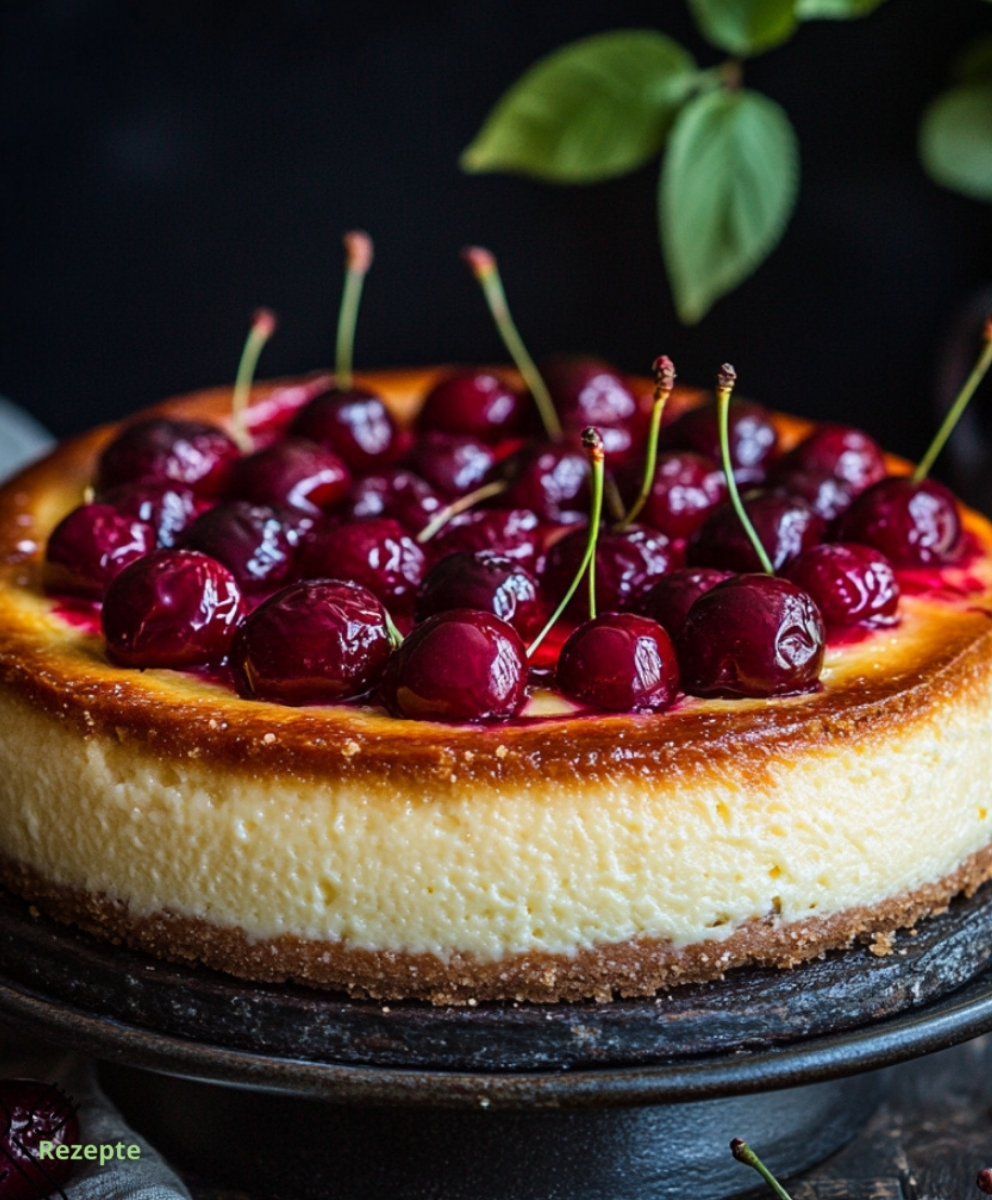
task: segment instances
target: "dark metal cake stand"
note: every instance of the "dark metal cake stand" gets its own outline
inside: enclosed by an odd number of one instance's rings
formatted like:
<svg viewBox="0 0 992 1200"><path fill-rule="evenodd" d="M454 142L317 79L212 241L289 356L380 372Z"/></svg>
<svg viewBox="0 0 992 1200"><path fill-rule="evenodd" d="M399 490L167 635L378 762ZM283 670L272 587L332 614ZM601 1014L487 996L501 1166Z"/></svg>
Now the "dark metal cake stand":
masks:
<svg viewBox="0 0 992 1200"><path fill-rule="evenodd" d="M239 1187L253 1196L335 1200L642 1200L690 1195L705 1200L751 1188L756 1180L726 1150L731 1136L745 1136L783 1176L818 1162L856 1134L882 1097L887 1065L943 1048L992 1028L992 900L985 890L921 925L918 936L899 935L889 956L856 948L789 971L738 970L719 983L685 986L662 998L600 1005L487 1005L459 1008L355 1001L299 987L251 985L202 969L166 964L54 924L0 892L0 1016L35 1033L102 1058L101 1079L128 1118L179 1166L219 1186Z"/></svg>

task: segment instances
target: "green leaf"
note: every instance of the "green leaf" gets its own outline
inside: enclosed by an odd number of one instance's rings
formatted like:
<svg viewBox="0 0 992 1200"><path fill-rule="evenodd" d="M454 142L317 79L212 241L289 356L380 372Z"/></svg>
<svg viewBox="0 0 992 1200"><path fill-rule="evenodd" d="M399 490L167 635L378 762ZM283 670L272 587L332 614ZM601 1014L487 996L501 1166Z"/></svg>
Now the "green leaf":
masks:
<svg viewBox="0 0 992 1200"><path fill-rule="evenodd" d="M965 48L956 61L954 69L954 78L962 83L983 82L992 81L992 37L987 36L977 40Z"/></svg>
<svg viewBox="0 0 992 1200"><path fill-rule="evenodd" d="M592 182L623 174L641 165L660 150L675 114L699 75L692 57L673 40L655 31L624 30L600 34L566 45L534 65L503 95L460 160L464 169L473 172L502 170L521 173L562 184Z"/></svg>
<svg viewBox="0 0 992 1200"><path fill-rule="evenodd" d="M950 89L936 98L924 112L919 133L919 152L924 167L936 182L976 199L992 201L992 82L967 84Z"/></svg>
<svg viewBox="0 0 992 1200"><path fill-rule="evenodd" d="M686 324L699 321L716 300L753 272L778 242L794 206L798 184L798 141L786 115L777 104L757 92L721 90L698 95L681 110L672 132L660 179L659 212L663 250L679 316Z"/></svg>
<svg viewBox="0 0 992 1200"><path fill-rule="evenodd" d="M796 0L795 9L798 19L802 21L817 19L850 19L865 16L879 6L884 0Z"/></svg>
<svg viewBox="0 0 992 1200"><path fill-rule="evenodd" d="M689 6L703 36L719 48L737 56L750 56L771 48L788 39L796 29L795 0L689 0Z"/></svg>

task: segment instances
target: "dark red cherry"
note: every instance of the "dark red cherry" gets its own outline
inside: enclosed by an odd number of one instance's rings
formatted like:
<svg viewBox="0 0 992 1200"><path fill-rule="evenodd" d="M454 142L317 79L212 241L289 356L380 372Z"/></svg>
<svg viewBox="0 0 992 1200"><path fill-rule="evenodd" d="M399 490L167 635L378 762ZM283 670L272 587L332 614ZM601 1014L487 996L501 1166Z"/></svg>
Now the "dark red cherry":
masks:
<svg viewBox="0 0 992 1200"><path fill-rule="evenodd" d="M187 486L199 496L214 497L223 493L230 470L241 455L234 441L218 427L200 421L154 418L127 426L102 452L99 459L95 487L100 493L121 483L146 482L169 482Z"/></svg>
<svg viewBox="0 0 992 1200"><path fill-rule="evenodd" d="M621 532L605 530L600 533L596 548L596 590L597 610L605 612L635 608L656 580L676 564L670 540L662 534L645 526L633 525ZM565 595L577 572L586 550L588 534L585 528L571 531L555 543L548 552L547 561L541 580L550 600L556 603ZM583 581L569 606L571 613L588 616L588 585Z"/></svg>
<svg viewBox="0 0 992 1200"><path fill-rule="evenodd" d="M150 524L119 512L108 504L85 504L73 510L52 531L46 547L44 577L46 590L100 598L113 578L130 563L154 549L156 545L155 531Z"/></svg>
<svg viewBox="0 0 992 1200"><path fill-rule="evenodd" d="M299 413L290 428L290 435L310 440L337 454L353 472L358 473L381 469L399 459L409 448L410 438L396 423L380 397L361 389L353 388L346 390L333 389L311 400Z"/></svg>
<svg viewBox="0 0 992 1200"><path fill-rule="evenodd" d="M161 549L143 557L121 572L108 588L101 613L109 658L125 666L178 668L222 662L226 658L237 625L245 613L240 591L229 569L206 555L192 550Z"/></svg>
<svg viewBox="0 0 992 1200"><path fill-rule="evenodd" d="M506 719L518 713L526 698L527 665L524 645L514 627L491 613L467 609L457 609L438 614L417 625L389 661L380 690L387 707L396 716L440 721L467 722Z"/></svg>
<svg viewBox="0 0 992 1200"><path fill-rule="evenodd" d="M426 555L400 523L393 518L371 518L366 520L343 524L318 532L301 550L295 574L302 579L329 579L353 581L366 588L391 610L410 608L415 592L426 571Z"/></svg>
<svg viewBox="0 0 992 1200"><path fill-rule="evenodd" d="M529 571L536 572L543 547L544 531L536 514L528 509L493 508L489 509L474 509L455 515L424 547L436 558L462 552L489 551L514 560Z"/></svg>
<svg viewBox="0 0 992 1200"><path fill-rule="evenodd" d="M800 693L816 686L823 660L825 633L822 617L811 597L785 578L763 574L737 575L707 591L696 600L675 640L683 689L696 696L762 697Z"/></svg>
<svg viewBox="0 0 992 1200"><path fill-rule="evenodd" d="M808 502L798 497L766 492L744 498L744 507L776 571L823 538L826 526L824 519L816 514ZM761 563L733 507L727 502L711 512L689 542L687 549L688 564L694 566L709 566L739 572L760 571Z"/></svg>
<svg viewBox="0 0 992 1200"><path fill-rule="evenodd" d="M705 592L733 576L734 572L704 567L682 567L671 571L659 579L646 594L640 606L642 613L663 626L673 638L678 634L695 600Z"/></svg>
<svg viewBox="0 0 992 1200"><path fill-rule="evenodd" d="M830 472L806 470L779 470L777 464L770 474L768 482L772 490L784 495L801 497L809 503L813 510L827 522L833 521L851 505L855 496L850 485Z"/></svg>
<svg viewBox="0 0 992 1200"><path fill-rule="evenodd" d="M555 356L542 361L541 371L563 426L579 430L591 425L596 427L624 425L636 419L639 411L637 399L625 381L610 364L600 359L584 356Z"/></svg>
<svg viewBox="0 0 992 1200"><path fill-rule="evenodd" d="M631 613L609 613L585 622L572 632L561 651L557 667L557 684L562 693L572 700L608 711L637 712L659 711L670 706L678 691L679 677L676 657L669 634L656 621Z"/></svg>
<svg viewBox="0 0 992 1200"><path fill-rule="evenodd" d="M495 374L485 371L458 371L445 376L428 392L416 421L416 427L419 432L435 431L469 436L488 443L495 443L520 432L524 410L524 398Z"/></svg>
<svg viewBox="0 0 992 1200"><path fill-rule="evenodd" d="M645 523L673 538L688 538L702 523L709 511L724 501L728 492L723 470L715 460L690 451L669 451L659 455L653 485L641 514ZM622 494L629 505L639 493L642 479L642 468L626 471L621 480Z"/></svg>
<svg viewBox="0 0 992 1200"><path fill-rule="evenodd" d="M536 634L543 623L545 613L538 597L538 586L534 577L517 562L509 558L484 551L475 553L455 553L438 561L426 575L418 590L415 608L415 619L420 622L437 613L453 609L466 608L490 611L513 626L524 639Z"/></svg>
<svg viewBox="0 0 992 1200"><path fill-rule="evenodd" d="M200 516L189 529L182 540L183 547L203 552L228 567L242 591L255 591L277 587L288 578L294 555L295 540L276 509L266 505L254 505L242 499L221 503Z"/></svg>
<svg viewBox="0 0 992 1200"><path fill-rule="evenodd" d="M781 458L775 465L776 478L779 470L829 473L848 484L852 494L858 494L887 475L883 451L874 440L858 429L840 424L827 424L822 426Z"/></svg>
<svg viewBox="0 0 992 1200"><path fill-rule="evenodd" d="M372 593L355 583L319 580L291 584L262 603L240 626L231 648L231 663L239 695L293 706L332 703L364 694L376 686L390 656L391 646L385 609Z"/></svg>
<svg viewBox="0 0 992 1200"><path fill-rule="evenodd" d="M232 498L243 499L255 504L296 509L313 516L332 508L345 497L351 486L350 473L341 458L333 452L305 439L288 438L240 460L233 471L229 493Z"/></svg>
<svg viewBox="0 0 992 1200"><path fill-rule="evenodd" d="M445 504L437 492L425 481L411 471L403 469L393 469L384 472L365 476L356 482L341 511L343 520L356 520L380 516L396 518L409 532L416 533L423 529Z"/></svg>
<svg viewBox="0 0 992 1200"><path fill-rule="evenodd" d="M462 434L453 434L431 431L419 436L411 452L410 460L414 470L433 487L448 497L455 497L474 490L480 486L495 463L493 449L477 438Z"/></svg>
<svg viewBox="0 0 992 1200"><path fill-rule="evenodd" d="M0 1200L36 1200L55 1193L77 1170L70 1159L56 1157L56 1148L79 1144L80 1130L75 1104L59 1087L41 1081L17 1079L0 1081ZM42 1142L52 1145L42 1158Z"/></svg>
<svg viewBox="0 0 992 1200"><path fill-rule="evenodd" d="M755 402L734 399L730 404L728 422L730 456L736 482L743 484L761 482L778 447L778 435L765 409ZM684 413L663 429L661 441L664 446L695 451L721 462L717 409L714 403Z"/></svg>
<svg viewBox="0 0 992 1200"><path fill-rule="evenodd" d="M120 512L151 525L156 533L158 546L169 547L175 545L180 534L209 506L209 502L196 496L192 490L185 486L166 483L131 483L119 485L97 495L97 502L111 505Z"/></svg>
<svg viewBox="0 0 992 1200"><path fill-rule="evenodd" d="M961 547L961 523L956 499L949 489L929 478L915 484L908 476L885 478L862 493L841 517L836 528L837 540L870 545L881 551L894 565L910 567L940 565L953 561Z"/></svg>
<svg viewBox="0 0 992 1200"><path fill-rule="evenodd" d="M498 466L499 472L510 480L510 489L501 496L501 502L512 507L530 509L543 521L551 523L575 523L584 519L589 510L589 487L590 469L587 455L576 437L566 436L558 444L533 444Z"/></svg>
<svg viewBox="0 0 992 1200"><path fill-rule="evenodd" d="M881 552L871 547L854 543L830 543L811 547L785 569L785 576L810 595L821 612L828 632L835 632L856 626L889 626L898 621L899 588L893 568Z"/></svg>

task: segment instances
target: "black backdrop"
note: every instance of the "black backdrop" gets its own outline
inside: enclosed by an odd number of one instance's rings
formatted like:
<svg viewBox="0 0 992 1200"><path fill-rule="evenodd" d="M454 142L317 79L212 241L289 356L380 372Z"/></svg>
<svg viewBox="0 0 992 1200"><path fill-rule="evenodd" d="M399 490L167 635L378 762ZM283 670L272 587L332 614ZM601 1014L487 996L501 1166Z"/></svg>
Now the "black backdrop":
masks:
<svg viewBox="0 0 992 1200"><path fill-rule="evenodd" d="M62 435L171 393L232 377L250 309L264 302L279 311L282 326L262 359L263 376L308 370L331 360L344 228L365 226L376 239L378 258L368 282L356 353L358 366L502 358L482 304L456 252L464 242L479 241L497 251L518 322L534 352L588 349L640 371L662 350L673 355L683 379L708 382L721 359L736 363L744 392L779 407L860 422L896 450L919 455L932 429L934 379L942 337L968 293L992 278L992 208L944 192L928 181L915 161L916 125L924 104L944 83L955 52L968 38L992 30L992 7L977 0L890 0L866 21L807 25L791 43L747 64L746 81L784 104L801 137L803 176L798 211L781 245L757 274L693 329L676 322L658 251L654 214L655 166L607 185L564 189L508 177L462 175L456 159L499 94L533 59L568 40L608 28L657 26L686 42L705 65L721 58L696 35L681 0L573 0L535 5L512 0L446 0L353 4L84 0L7 0L0 11L0 389Z"/></svg>

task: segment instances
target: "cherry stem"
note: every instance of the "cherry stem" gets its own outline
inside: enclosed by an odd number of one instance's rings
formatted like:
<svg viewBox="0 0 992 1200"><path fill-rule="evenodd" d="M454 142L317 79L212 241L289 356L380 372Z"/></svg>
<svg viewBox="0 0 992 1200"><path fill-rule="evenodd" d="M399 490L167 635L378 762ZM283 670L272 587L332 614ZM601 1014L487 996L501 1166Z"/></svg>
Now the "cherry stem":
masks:
<svg viewBox="0 0 992 1200"><path fill-rule="evenodd" d="M512 319L495 258L491 252L482 247L472 246L464 248L462 255L482 290L491 314L506 348L524 379L534 399L547 435L552 441L558 441L562 435L562 427L551 396Z"/></svg>
<svg viewBox="0 0 992 1200"><path fill-rule="evenodd" d="M337 330L335 382L339 390L351 389L354 340L358 313L364 281L372 262L374 250L371 238L364 231L350 231L343 236L345 251L345 276Z"/></svg>
<svg viewBox="0 0 992 1200"><path fill-rule="evenodd" d="M734 1158L757 1171L775 1193L779 1200L791 1200L790 1195L782 1186L744 1140L736 1138L730 1142L730 1148Z"/></svg>
<svg viewBox="0 0 992 1200"><path fill-rule="evenodd" d="M592 471L592 500L587 545L580 565L567 591L548 622L527 648L526 655L530 659L562 615L578 588L587 569L589 578L589 602L590 618L596 617L595 589L595 553L602 513L605 469L605 455L602 437L594 427L587 427L582 434L582 443L589 455Z"/></svg>
<svg viewBox="0 0 992 1200"><path fill-rule="evenodd" d="M271 310L262 307L253 314L251 327L242 352L237 371L232 398L232 436L242 453L249 453L252 448L252 441L247 429L246 416L254 374L261 351L276 328L276 317Z"/></svg>
<svg viewBox="0 0 992 1200"><path fill-rule="evenodd" d="M430 540L435 534L455 516L470 509L484 500L501 493L507 489L508 483L504 480L495 480L470 492L438 511L430 521L416 536L417 544L423 544Z"/></svg>
<svg viewBox="0 0 992 1200"><path fill-rule="evenodd" d="M651 493L657 464L657 453L658 441L664 409L673 389L676 376L674 366L669 357L663 355L656 359L653 365L655 388L644 473L640 492L633 505L616 527L618 533L626 530L639 516Z"/></svg>
<svg viewBox="0 0 992 1200"><path fill-rule="evenodd" d="M758 557L763 570L770 575L776 574L773 565L748 516L741 500L731 462L729 442L729 408L730 398L737 378L735 369L725 362L718 373L716 391L718 411L719 436L722 462L731 502L748 538Z"/></svg>
<svg viewBox="0 0 992 1200"><path fill-rule="evenodd" d="M919 483L927 478L929 472L944 446L964 410L992 363L992 315L985 318L983 330L983 347L976 363L946 415L938 431L925 454L912 474L912 482Z"/></svg>
<svg viewBox="0 0 992 1200"><path fill-rule="evenodd" d="M402 634L394 622L388 610L384 609L385 615L385 622L390 643L393 650L397 649L402 645L404 638Z"/></svg>

